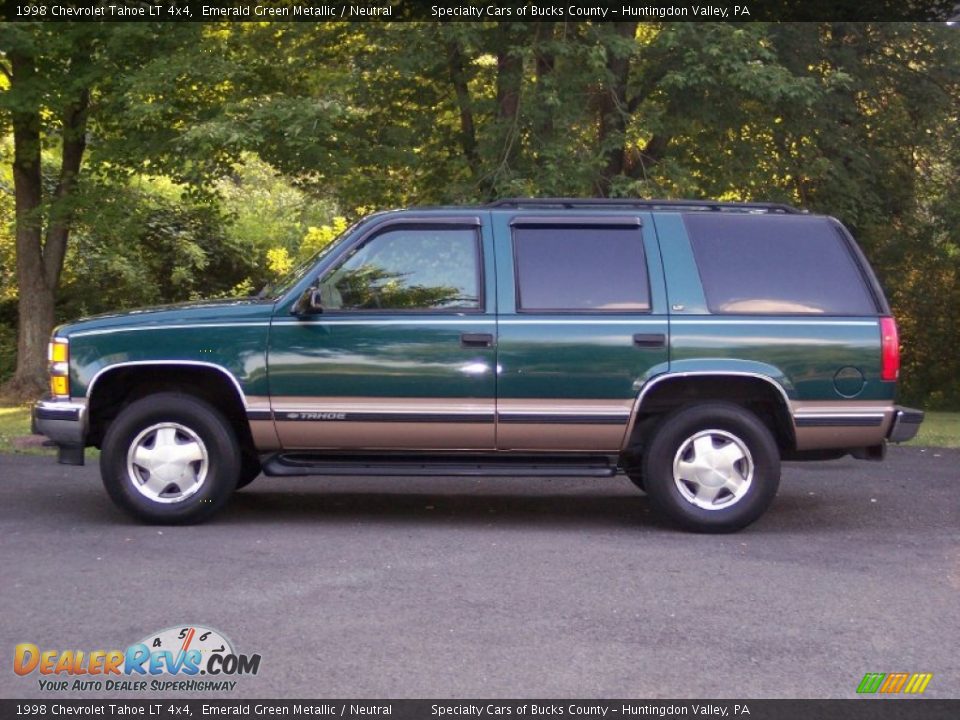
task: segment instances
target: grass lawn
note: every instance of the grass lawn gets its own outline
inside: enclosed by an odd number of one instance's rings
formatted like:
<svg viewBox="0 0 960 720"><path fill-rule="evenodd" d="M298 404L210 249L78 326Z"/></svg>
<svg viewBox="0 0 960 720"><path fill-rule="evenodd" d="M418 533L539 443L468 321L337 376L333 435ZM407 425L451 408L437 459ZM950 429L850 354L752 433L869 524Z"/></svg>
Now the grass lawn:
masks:
<svg viewBox="0 0 960 720"><path fill-rule="evenodd" d="M906 444L911 446L960 447L960 412L934 412L927 412L917 437Z"/></svg>
<svg viewBox="0 0 960 720"><path fill-rule="evenodd" d="M32 444L27 448L13 443L15 438L24 438L30 436L30 405L20 405L0 404L0 453L53 454L55 449L36 446Z"/></svg>
<svg viewBox="0 0 960 720"><path fill-rule="evenodd" d="M22 447L14 444L14 438L30 436L30 407L26 405L7 405L0 405L0 453L50 454L54 452L52 448L32 447ZM960 447L960 412L928 412L917 437L907 444L911 446Z"/></svg>

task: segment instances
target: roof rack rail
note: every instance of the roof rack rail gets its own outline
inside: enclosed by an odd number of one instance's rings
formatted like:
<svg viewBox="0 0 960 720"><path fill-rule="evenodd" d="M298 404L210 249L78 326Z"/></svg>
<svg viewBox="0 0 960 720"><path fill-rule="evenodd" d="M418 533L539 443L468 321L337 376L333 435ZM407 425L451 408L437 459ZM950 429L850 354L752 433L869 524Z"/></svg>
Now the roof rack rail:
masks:
<svg viewBox="0 0 960 720"><path fill-rule="evenodd" d="M786 204L761 202L726 202L707 200L674 200L615 198L506 198L488 203L485 207L490 208L545 208L543 207L569 209L599 207L618 207L627 208L693 210L723 212L761 212L791 214L801 214L807 212Z"/></svg>

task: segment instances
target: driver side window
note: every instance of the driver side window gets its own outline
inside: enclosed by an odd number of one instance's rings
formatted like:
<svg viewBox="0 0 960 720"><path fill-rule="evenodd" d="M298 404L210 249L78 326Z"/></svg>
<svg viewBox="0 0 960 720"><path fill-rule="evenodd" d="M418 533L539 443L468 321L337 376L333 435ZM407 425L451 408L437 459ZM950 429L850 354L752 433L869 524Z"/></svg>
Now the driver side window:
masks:
<svg viewBox="0 0 960 720"><path fill-rule="evenodd" d="M330 311L347 310L373 311L380 310L478 310L480 306L480 257L478 232L474 229L428 228L405 227L386 231L373 237L350 253L345 260L322 278L319 288L322 306Z"/></svg>

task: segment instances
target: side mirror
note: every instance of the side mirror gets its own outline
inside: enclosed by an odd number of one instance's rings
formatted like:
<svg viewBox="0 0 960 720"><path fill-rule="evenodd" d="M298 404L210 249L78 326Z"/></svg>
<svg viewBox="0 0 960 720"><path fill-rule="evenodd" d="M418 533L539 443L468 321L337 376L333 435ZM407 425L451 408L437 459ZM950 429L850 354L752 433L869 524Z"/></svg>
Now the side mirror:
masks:
<svg viewBox="0 0 960 720"><path fill-rule="evenodd" d="M321 292L318 286L307 288L291 309L291 313L300 316L316 314L324 312L321 300Z"/></svg>

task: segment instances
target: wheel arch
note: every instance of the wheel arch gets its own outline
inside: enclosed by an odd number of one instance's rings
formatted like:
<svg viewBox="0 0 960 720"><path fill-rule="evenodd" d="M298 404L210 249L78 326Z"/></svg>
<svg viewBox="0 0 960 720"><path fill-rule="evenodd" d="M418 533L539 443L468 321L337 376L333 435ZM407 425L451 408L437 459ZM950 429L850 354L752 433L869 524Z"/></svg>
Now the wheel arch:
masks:
<svg viewBox="0 0 960 720"><path fill-rule="evenodd" d="M114 363L101 369L91 378L86 394L89 429L87 443L98 447L111 421L121 410L132 402L148 395L160 392L178 392L200 398L224 414L236 431L238 440L242 444L253 443L247 412L246 396L236 377L223 366L203 361L151 360Z"/></svg>
<svg viewBox="0 0 960 720"><path fill-rule="evenodd" d="M699 402L720 401L731 401L757 413L768 425L782 451L791 451L797 447L789 395L784 385L769 375L750 371L723 370L719 371L690 371L667 373L654 377L644 384L635 401L624 439L623 451L638 445L642 447L647 436L659 416L681 407Z"/></svg>

